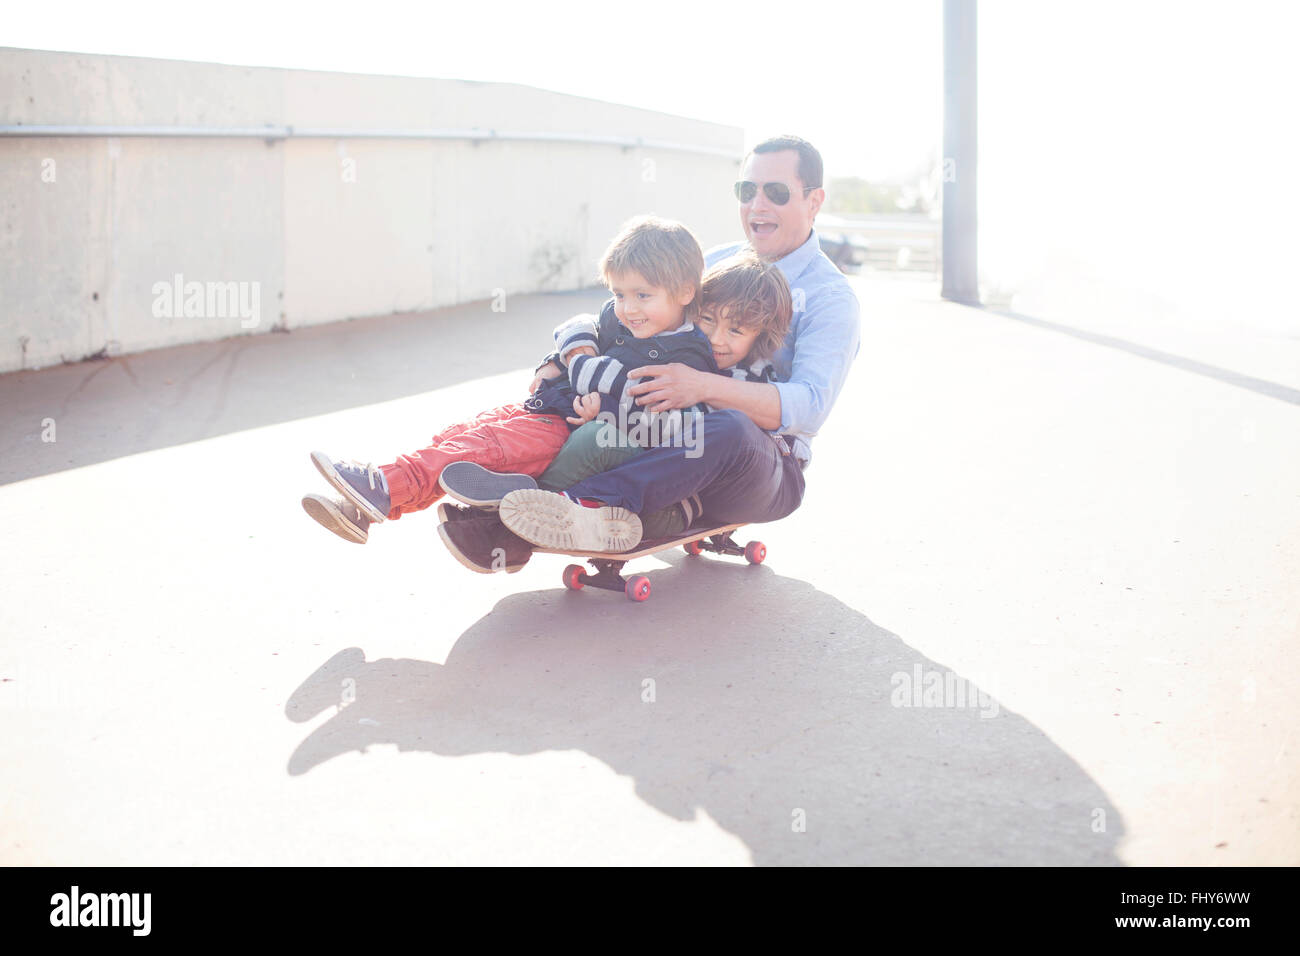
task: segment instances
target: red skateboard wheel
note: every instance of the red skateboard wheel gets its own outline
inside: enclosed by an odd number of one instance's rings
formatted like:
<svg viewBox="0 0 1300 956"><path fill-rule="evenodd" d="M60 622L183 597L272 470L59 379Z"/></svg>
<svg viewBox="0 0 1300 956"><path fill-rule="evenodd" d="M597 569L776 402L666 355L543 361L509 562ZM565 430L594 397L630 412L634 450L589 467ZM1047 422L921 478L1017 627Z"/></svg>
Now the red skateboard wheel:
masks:
<svg viewBox="0 0 1300 956"><path fill-rule="evenodd" d="M650 596L651 588L649 579L643 575L637 575L628 579L625 586L625 593L628 598L635 602L643 602Z"/></svg>
<svg viewBox="0 0 1300 956"><path fill-rule="evenodd" d="M757 565L762 563L766 556L766 549L764 544L759 541L751 541L745 546L744 555L747 561L751 564Z"/></svg>
<svg viewBox="0 0 1300 956"><path fill-rule="evenodd" d="M581 578L585 572L582 566L574 564L569 564L563 571L562 578L565 588L572 590L580 590L585 586Z"/></svg>

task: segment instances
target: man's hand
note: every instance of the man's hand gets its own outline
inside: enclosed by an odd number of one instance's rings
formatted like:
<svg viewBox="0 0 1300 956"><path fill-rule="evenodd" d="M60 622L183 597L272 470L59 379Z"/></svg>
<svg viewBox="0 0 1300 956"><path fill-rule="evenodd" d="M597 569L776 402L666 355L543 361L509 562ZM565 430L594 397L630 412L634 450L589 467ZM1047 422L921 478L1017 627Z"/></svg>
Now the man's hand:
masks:
<svg viewBox="0 0 1300 956"><path fill-rule="evenodd" d="M562 370L551 361L539 368L528 390L529 395L533 394L544 380L549 380L557 378L564 374Z"/></svg>
<svg viewBox="0 0 1300 956"><path fill-rule="evenodd" d="M573 405L575 416L567 418L568 422L575 425L581 425L596 418L601 408L601 398L599 393L594 392L575 397Z"/></svg>
<svg viewBox="0 0 1300 956"><path fill-rule="evenodd" d="M653 413L689 407L706 400L705 395L707 386L718 376L697 370L680 363L641 367L630 371L627 376L644 380L628 388L627 394L636 397L637 403Z"/></svg>

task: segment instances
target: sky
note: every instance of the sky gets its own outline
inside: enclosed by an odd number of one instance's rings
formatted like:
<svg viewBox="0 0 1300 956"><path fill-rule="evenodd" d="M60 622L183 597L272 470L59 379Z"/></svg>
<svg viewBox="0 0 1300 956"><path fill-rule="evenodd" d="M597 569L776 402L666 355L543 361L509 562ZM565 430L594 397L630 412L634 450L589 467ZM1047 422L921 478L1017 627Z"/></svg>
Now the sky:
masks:
<svg viewBox="0 0 1300 956"><path fill-rule="evenodd" d="M1300 205L1294 96L1300 85L1294 42L1300 31L1300 5L1258 0L1225 3L1167 0L984 0L979 6L979 195L981 280L990 290L1041 287L1063 277L1102 276L1111 289L1174 297L1181 308L1214 311L1248 308L1300 329L1294 306L1275 307L1300 254L1296 239ZM901 181L940 157L942 114L942 0L713 4L662 0L653 3L367 2L276 3L236 0L194 8L210 11L199 19L170 2L62 0L59 4L9 4L0 36L3 45L254 65L513 82L738 126L749 144L782 131L803 135L823 151L828 176L856 175L879 181Z"/></svg>
<svg viewBox="0 0 1300 956"><path fill-rule="evenodd" d="M253 65L518 83L742 127L748 144L779 132L794 132L815 143L826 157L827 174L887 179L903 177L936 155L941 117L941 6L938 2L764 3L722 5L664 0L652 3L566 2L326 2L307 4L241 0L183 8L172 2L62 0L57 4L11 4L6 11L0 45ZM193 18L192 9L211 11L206 17Z"/></svg>
<svg viewBox="0 0 1300 956"><path fill-rule="evenodd" d="M1299 251L1300 179L1295 172L1300 146L1295 118L1300 69L1294 46L1300 31L1300 5L1244 0L1231 3L1094 0L1086 5L985 1L980 8L980 260L985 277L1014 289L1061 280L1068 271L1073 289L1103 289L1098 295L1189 316L1300 332L1300 312L1291 289Z"/></svg>

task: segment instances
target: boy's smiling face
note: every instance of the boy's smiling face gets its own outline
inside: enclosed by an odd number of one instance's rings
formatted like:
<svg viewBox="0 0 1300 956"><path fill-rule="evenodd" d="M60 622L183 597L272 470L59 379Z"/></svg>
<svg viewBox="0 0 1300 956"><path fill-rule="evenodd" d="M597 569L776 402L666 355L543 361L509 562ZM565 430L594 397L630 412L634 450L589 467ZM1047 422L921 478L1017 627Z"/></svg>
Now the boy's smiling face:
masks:
<svg viewBox="0 0 1300 956"><path fill-rule="evenodd" d="M725 370L734 366L747 356L760 332L759 326L745 327L732 323L724 310L719 314L705 310L700 315L696 323L709 339L713 349L714 358L720 370Z"/></svg>
<svg viewBox="0 0 1300 956"><path fill-rule="evenodd" d="M639 272L630 271L609 277L609 288L615 299L615 313L620 322L639 340L678 328L683 323L685 306L696 296L694 290L688 289L675 294L664 288L651 285Z"/></svg>

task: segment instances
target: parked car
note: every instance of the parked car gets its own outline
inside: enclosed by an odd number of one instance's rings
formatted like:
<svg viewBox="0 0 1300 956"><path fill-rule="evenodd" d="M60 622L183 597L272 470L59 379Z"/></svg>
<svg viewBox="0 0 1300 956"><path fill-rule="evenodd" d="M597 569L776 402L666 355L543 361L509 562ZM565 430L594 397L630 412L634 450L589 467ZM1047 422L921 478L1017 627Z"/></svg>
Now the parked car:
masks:
<svg viewBox="0 0 1300 956"><path fill-rule="evenodd" d="M867 242L855 236L836 233L819 233L820 248L843 273L858 273L867 260L869 246Z"/></svg>

